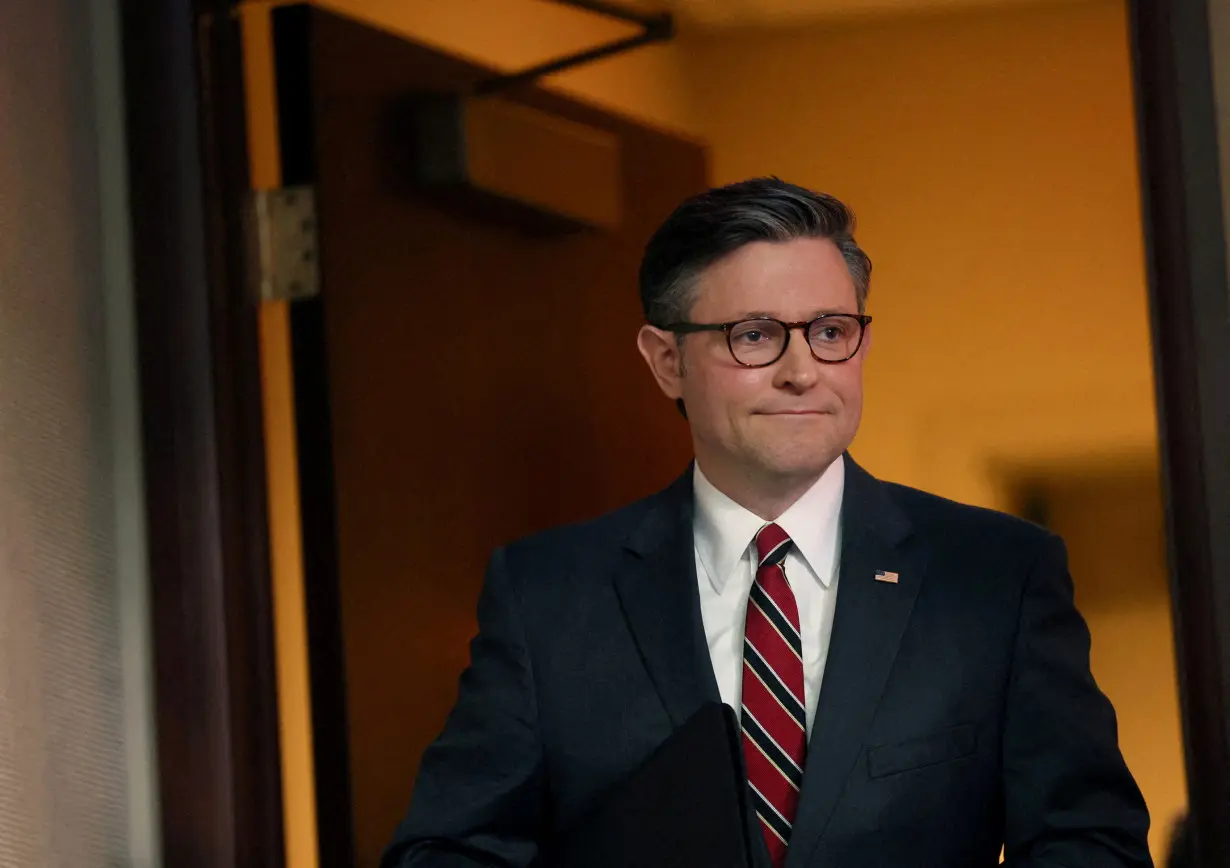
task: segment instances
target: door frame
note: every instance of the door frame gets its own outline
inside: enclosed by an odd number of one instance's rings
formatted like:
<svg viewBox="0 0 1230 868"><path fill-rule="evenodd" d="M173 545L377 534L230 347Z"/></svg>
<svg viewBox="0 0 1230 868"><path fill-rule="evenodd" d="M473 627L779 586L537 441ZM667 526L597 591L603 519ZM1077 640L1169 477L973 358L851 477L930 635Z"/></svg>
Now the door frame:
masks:
<svg viewBox="0 0 1230 868"><path fill-rule="evenodd" d="M134 288L139 366L153 648L156 748L163 860L168 865L207 868L222 865L268 868L284 865L280 755L270 587L257 312L245 275L243 206L248 185L240 43L231 0L162 0L158 3L121 2L120 9Z"/></svg>
<svg viewBox="0 0 1230 868"><path fill-rule="evenodd" d="M356 859L350 755L349 716L340 577L333 436L325 299L320 295L290 303L287 315L297 460L307 665L310 688L310 721L316 818L329 817L328 823L316 822L316 843L320 868L352 868ZM278 155L282 187L317 184L311 43L313 19L322 12L307 3L290 3L270 10Z"/></svg>
<svg viewBox="0 0 1230 868"><path fill-rule="evenodd" d="M1213 47L1207 0L1178 3L1132 0L1129 4L1135 78L1150 308L1172 601L1189 795L1199 864L1230 865L1230 531L1230 464L1224 452L1230 441L1230 299L1212 59Z"/></svg>

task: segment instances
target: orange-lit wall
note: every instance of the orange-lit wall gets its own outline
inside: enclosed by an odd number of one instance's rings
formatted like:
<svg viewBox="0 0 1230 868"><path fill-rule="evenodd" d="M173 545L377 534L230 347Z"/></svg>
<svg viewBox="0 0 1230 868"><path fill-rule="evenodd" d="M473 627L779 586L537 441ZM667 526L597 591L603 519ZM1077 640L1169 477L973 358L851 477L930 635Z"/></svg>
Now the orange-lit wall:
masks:
<svg viewBox="0 0 1230 868"><path fill-rule="evenodd" d="M697 130L709 142L715 183L768 172L834 193L852 204L861 217L860 239L875 261L869 312L876 316L864 426L854 451L873 471L962 499L1004 506L992 472L997 461L1025 458L1153 452L1154 422L1127 31L1121 2L1101 2L910 18L689 40L687 47Z"/></svg>

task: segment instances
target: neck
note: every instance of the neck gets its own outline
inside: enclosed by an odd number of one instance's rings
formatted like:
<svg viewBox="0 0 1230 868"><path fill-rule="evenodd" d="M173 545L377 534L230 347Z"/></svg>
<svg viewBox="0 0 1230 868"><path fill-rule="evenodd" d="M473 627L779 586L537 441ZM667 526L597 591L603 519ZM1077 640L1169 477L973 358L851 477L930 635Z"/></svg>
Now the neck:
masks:
<svg viewBox="0 0 1230 868"><path fill-rule="evenodd" d="M797 476L766 477L763 473L754 474L743 468L731 468L705 463L698 459L698 464L707 480L716 488L736 503L766 521L775 521L818 481L824 472Z"/></svg>

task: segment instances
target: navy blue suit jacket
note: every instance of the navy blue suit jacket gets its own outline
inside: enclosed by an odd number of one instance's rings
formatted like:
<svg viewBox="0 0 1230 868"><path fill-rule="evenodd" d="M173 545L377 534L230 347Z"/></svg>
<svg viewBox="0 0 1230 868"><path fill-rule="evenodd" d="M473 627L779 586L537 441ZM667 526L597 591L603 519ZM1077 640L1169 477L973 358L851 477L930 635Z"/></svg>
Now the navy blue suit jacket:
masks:
<svg viewBox="0 0 1230 868"><path fill-rule="evenodd" d="M1152 865L1147 848L1148 812L1118 749L1115 715L1089 673L1089 633L1075 606L1063 542L1029 523L876 480L847 458L838 596L828 661L808 750L801 798L786 868L980 868L997 864L1002 843L1012 868L1103 868ZM385 868L419 866L530 865L556 836L642 761L704 701L719 699L701 623L692 531L691 473L657 495L588 523L548 531L495 552L478 605L479 630L456 705L439 739L425 752L409 811L383 859ZM877 569L899 573L898 584L874 581ZM757 858L767 866L767 855L756 831Z"/></svg>

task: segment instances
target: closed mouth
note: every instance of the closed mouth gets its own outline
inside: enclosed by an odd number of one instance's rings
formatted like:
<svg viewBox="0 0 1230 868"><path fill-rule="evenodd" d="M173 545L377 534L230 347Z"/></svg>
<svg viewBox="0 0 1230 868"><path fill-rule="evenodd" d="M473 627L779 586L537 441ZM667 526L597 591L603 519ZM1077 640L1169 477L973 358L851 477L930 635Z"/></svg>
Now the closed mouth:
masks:
<svg viewBox="0 0 1230 868"><path fill-rule="evenodd" d="M815 410L788 410L786 411L766 411L758 413L758 415L800 416L821 415L826 415L827 411Z"/></svg>

